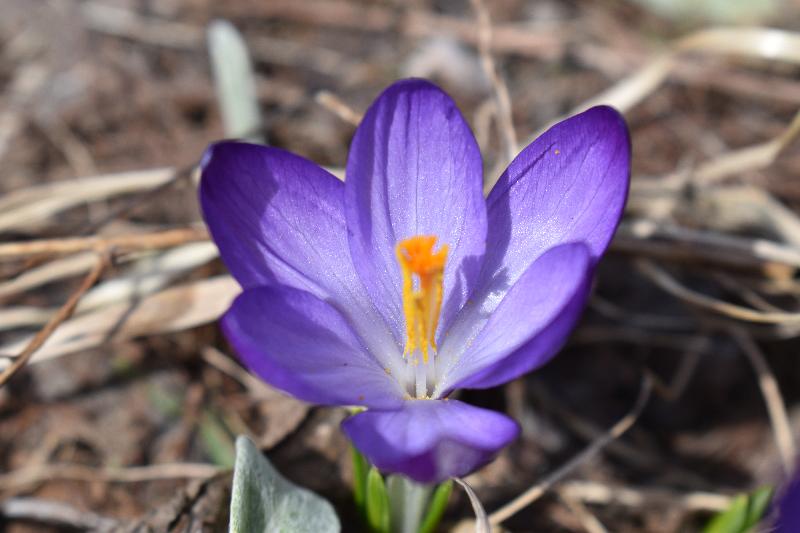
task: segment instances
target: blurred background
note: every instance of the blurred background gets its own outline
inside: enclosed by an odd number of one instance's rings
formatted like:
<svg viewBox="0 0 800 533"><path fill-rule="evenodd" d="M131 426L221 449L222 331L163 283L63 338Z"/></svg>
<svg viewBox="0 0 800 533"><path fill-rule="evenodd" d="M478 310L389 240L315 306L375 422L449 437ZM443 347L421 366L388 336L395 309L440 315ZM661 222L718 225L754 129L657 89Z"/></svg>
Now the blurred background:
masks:
<svg viewBox="0 0 800 533"><path fill-rule="evenodd" d="M360 0L0 0L0 527L7 531L225 531L235 435L248 434L287 477L331 499L348 531L360 531L351 501L348 445L338 429L343 410L308 407L247 376L214 324L237 292L203 230L196 199L196 165L210 141L241 136L294 151L341 174L351 136L362 112L383 88L402 76L429 77L454 97L472 127L484 155L487 189L518 149L554 120L594 103L612 103L626 114L633 138L633 181L626 218L599 272L591 303L564 352L540 371L500 389L465 393L468 402L508 412L523 424L523 437L492 464L468 479L492 513L603 438L617 421L631 422L599 453L580 460L532 503L502 524L510 531L619 532L699 531L738 494L781 484L795 465L794 437L800 428L799 363L800 299L800 154L793 142L800 125L800 4L794 0L681 1ZM447 509L444 531L473 515L466 497L456 491Z"/></svg>

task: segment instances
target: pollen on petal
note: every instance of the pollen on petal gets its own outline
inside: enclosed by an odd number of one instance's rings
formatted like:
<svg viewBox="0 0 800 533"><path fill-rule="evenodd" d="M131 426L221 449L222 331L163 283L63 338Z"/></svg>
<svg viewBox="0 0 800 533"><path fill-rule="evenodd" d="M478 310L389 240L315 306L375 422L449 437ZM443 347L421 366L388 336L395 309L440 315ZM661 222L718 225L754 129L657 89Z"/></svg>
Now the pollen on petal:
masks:
<svg viewBox="0 0 800 533"><path fill-rule="evenodd" d="M400 241L395 248L403 279L402 290L403 309L406 323L406 343L404 351L405 356L419 350L422 354L424 363L428 362L430 350L436 351L435 335L440 314L443 294L443 273L448 251L447 245L442 245L434 253L434 247L437 240L436 236L419 235Z"/></svg>

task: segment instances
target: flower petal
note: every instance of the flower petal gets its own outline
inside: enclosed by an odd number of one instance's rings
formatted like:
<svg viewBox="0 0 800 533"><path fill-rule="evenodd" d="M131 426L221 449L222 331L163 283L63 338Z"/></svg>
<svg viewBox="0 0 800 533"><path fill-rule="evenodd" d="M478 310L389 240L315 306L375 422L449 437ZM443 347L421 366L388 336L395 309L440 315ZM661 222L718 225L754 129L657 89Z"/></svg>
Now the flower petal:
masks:
<svg viewBox="0 0 800 533"><path fill-rule="evenodd" d="M344 187L342 182L312 162L283 150L239 142L222 142L210 146L203 158L200 196L204 217L224 261L234 276L245 289L276 283L305 290L331 303L344 313L373 353L388 360L399 358L401 349L376 311L354 269L350 258L343 207Z"/></svg>
<svg viewBox="0 0 800 533"><path fill-rule="evenodd" d="M402 474L420 483L438 483L452 477L460 477L468 474L492 460L500 450L516 438L520 429L513 420L497 412L475 407L456 400L410 400L399 410L384 411L368 410L345 420L342 425L343 429L359 451L364 454L371 463L383 471Z"/></svg>
<svg viewBox="0 0 800 533"><path fill-rule="evenodd" d="M800 471L797 471L789 481L786 487L783 488L783 492L777 499L778 515L773 533L795 533L800 531Z"/></svg>
<svg viewBox="0 0 800 533"><path fill-rule="evenodd" d="M312 403L334 405L361 405L373 407L390 408L402 404L404 393L398 384L366 350L344 316L333 307L310 293L289 287L275 285L248 289L238 296L222 320L222 326L227 338L245 364L264 381L298 398Z"/></svg>
<svg viewBox="0 0 800 533"><path fill-rule="evenodd" d="M479 272L485 247L486 219L485 205L482 195L482 164L478 146L466 122L450 97L431 83L421 80L404 80L394 84L384 91L368 110L353 139L346 168L345 207L352 257L361 278L389 324L393 325L398 339L404 339L401 297L401 274L394 249L398 241L416 235L433 235L449 247L444 280L444 296L439 331L444 329L469 296Z"/></svg>
<svg viewBox="0 0 800 533"><path fill-rule="evenodd" d="M597 261L608 245L621 218L628 190L630 161L630 143L626 124L618 111L606 106L599 106L556 124L522 151L503 174L487 198L488 220L487 250L477 294L501 294L511 287L534 260L551 247L566 242L584 242L589 246L593 260Z"/></svg>
<svg viewBox="0 0 800 533"><path fill-rule="evenodd" d="M589 247L582 243L558 245L544 253L527 269L492 312L486 313L477 306L465 309L448 335L437 359L437 388L433 397L443 396L458 388L486 388L511 380L544 364L558 351L581 314L589 291L593 269ZM485 302L485 306L492 307L492 302Z"/></svg>

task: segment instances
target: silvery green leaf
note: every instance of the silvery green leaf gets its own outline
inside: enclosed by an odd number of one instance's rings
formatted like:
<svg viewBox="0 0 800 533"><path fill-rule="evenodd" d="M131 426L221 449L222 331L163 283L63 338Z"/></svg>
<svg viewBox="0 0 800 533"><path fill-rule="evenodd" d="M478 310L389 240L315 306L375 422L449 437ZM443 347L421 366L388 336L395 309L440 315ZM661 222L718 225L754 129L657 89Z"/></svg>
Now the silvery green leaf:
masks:
<svg viewBox="0 0 800 533"><path fill-rule="evenodd" d="M256 90L256 81L247 47L241 35L230 22L223 20L216 20L208 27L208 46L218 99L224 124L226 138L240 138L265 143L262 134L263 129Z"/></svg>
<svg viewBox="0 0 800 533"><path fill-rule="evenodd" d="M431 491L431 486L417 483L403 476L397 475L389 475L386 480L386 489L389 501L391 530L395 533L418 533L423 514Z"/></svg>
<svg viewBox="0 0 800 533"><path fill-rule="evenodd" d="M240 436L236 442L236 460L234 472L230 513L229 533L338 533L341 529L338 518L331 504L319 496L306 489L297 486L282 477L248 437Z"/></svg>

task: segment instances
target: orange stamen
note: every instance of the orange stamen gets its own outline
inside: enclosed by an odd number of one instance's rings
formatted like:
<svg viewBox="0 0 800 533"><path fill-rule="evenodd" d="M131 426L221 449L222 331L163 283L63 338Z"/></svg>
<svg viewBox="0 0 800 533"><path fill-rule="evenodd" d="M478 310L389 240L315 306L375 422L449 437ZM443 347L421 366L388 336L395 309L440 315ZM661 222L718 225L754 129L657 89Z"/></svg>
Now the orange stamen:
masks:
<svg viewBox="0 0 800 533"><path fill-rule="evenodd" d="M437 350L435 339L443 296L443 273L448 251L447 245L442 245L437 252L432 252L437 237L420 235L400 241L395 248L403 279L402 293L403 299L403 307L406 323L406 341L404 355L420 350L423 355L424 364L428 362L430 348Z"/></svg>

